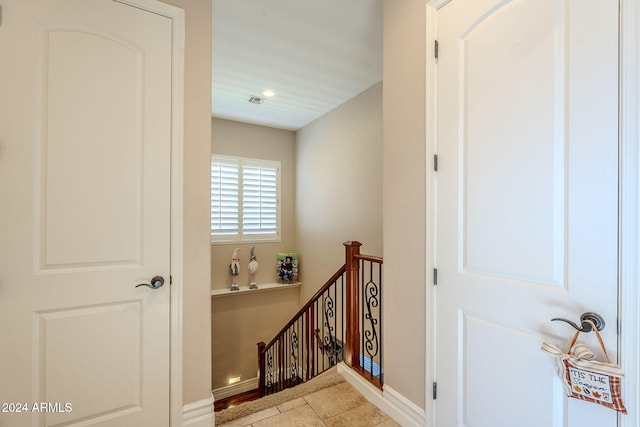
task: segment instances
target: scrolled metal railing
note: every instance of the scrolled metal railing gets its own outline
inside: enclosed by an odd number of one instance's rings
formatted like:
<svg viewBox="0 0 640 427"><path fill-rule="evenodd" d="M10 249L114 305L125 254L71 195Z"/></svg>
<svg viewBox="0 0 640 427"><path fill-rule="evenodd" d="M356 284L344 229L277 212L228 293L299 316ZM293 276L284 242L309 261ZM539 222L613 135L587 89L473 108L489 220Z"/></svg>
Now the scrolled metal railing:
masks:
<svg viewBox="0 0 640 427"><path fill-rule="evenodd" d="M345 242L346 254L345 263L296 314L268 344L258 343L259 380L258 385L260 396L277 392L310 379L342 361L376 386L382 388L383 381L382 356L382 258L359 254L360 242Z"/></svg>
<svg viewBox="0 0 640 427"><path fill-rule="evenodd" d="M360 373L377 386L382 389L383 380L382 359L383 355L381 350L382 336L382 258L359 256L361 280L362 285L361 312L361 321L360 325L361 333Z"/></svg>

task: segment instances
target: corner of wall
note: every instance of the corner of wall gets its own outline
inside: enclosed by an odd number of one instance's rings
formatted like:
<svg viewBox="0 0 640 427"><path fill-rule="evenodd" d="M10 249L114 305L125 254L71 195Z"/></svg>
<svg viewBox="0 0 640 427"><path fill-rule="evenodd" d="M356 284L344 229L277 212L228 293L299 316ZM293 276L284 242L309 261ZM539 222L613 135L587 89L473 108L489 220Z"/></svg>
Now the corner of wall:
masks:
<svg viewBox="0 0 640 427"><path fill-rule="evenodd" d="M213 395L209 398L184 405L183 410L183 420L182 425L192 427L211 427L215 426L214 400Z"/></svg>
<svg viewBox="0 0 640 427"><path fill-rule="evenodd" d="M426 425L425 420L426 414L424 410L416 405L397 391L385 385L382 392L363 379L360 375L356 373L343 363L338 364L338 372L357 390L369 401L401 425L407 427L421 427Z"/></svg>

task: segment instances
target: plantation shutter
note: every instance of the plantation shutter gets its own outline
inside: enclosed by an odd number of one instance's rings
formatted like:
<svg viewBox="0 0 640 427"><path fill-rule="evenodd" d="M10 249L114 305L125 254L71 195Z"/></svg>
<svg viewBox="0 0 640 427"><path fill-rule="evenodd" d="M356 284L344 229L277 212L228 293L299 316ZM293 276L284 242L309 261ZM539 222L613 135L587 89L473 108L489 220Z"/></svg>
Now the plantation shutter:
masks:
<svg viewBox="0 0 640 427"><path fill-rule="evenodd" d="M265 235L277 236L277 168L250 164L246 161L243 167L243 233L245 236L256 235L267 236Z"/></svg>
<svg viewBox="0 0 640 427"><path fill-rule="evenodd" d="M280 220L279 197L280 187L279 176L280 162L252 159L213 155L211 163L211 240L215 242L268 241L279 241Z"/></svg>
<svg viewBox="0 0 640 427"><path fill-rule="evenodd" d="M221 160L218 158L214 158L211 164L211 235L214 239L218 236L224 236L228 238L231 236L239 236L240 231L239 226L239 163L232 160Z"/></svg>

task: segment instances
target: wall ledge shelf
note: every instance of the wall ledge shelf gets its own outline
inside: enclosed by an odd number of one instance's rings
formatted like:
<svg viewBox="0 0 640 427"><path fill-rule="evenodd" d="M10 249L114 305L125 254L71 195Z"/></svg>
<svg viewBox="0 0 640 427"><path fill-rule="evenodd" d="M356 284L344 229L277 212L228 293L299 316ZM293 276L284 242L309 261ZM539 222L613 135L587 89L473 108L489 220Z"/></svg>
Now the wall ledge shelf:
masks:
<svg viewBox="0 0 640 427"><path fill-rule="evenodd" d="M232 295L245 294L257 293L267 291L271 291L283 289L299 288L302 282L294 282L286 284L282 283L278 283L258 284L258 289L251 289L247 286L240 286L240 289L237 291L232 291L228 288L220 289L215 289L211 291L211 297L220 297Z"/></svg>

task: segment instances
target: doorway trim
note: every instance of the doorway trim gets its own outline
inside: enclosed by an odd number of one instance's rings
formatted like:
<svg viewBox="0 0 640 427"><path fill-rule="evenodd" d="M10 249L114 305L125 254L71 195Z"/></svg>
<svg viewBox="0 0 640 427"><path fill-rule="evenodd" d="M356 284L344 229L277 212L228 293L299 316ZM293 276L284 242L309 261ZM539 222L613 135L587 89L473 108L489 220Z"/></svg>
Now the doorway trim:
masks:
<svg viewBox="0 0 640 427"><path fill-rule="evenodd" d="M633 402L638 402L640 389L640 341L638 335L640 331L640 294L637 289L640 284L640 274L638 268L638 258L640 254L640 207L640 119L640 7L636 0L620 0L620 43L619 92L620 96L619 107L620 118L619 133L620 147L619 236L620 324L620 330L618 347L622 367L626 375L623 381L623 399L632 407L627 416L619 416L621 427L629 427L640 425L640 414Z"/></svg>
<svg viewBox="0 0 640 427"><path fill-rule="evenodd" d="M435 320L435 289L431 284L435 283L435 269L437 265L436 240L436 202L437 198L436 185L437 176L434 163L437 150L437 60L435 56L435 42L438 32L437 10L449 1L445 0L426 0L426 44L427 48L425 70L426 83L425 106L427 116L425 122L426 147L425 152L427 157L425 161L427 168L425 188L427 193L425 199L426 203L425 212L426 222L425 237L426 271L427 285L425 307L426 318L425 333L425 355L426 359L425 374L425 427L435 426L436 414L436 406L434 397L437 380L435 365L436 357L435 339L437 326Z"/></svg>
<svg viewBox="0 0 640 427"><path fill-rule="evenodd" d="M170 237L170 332L169 384L169 425L175 427L183 425L183 328L182 319L183 297L183 216L184 206L183 183L184 168L183 164L184 150L184 84L185 62L185 10L158 0L112 0L167 17L172 20L171 87L171 150L170 159L171 165L170 190L171 210Z"/></svg>
<svg viewBox="0 0 640 427"><path fill-rule="evenodd" d="M629 415L618 415L620 427L631 427L640 425L640 412L632 403L640 400L640 291L640 271L638 264L640 252L640 6L636 0L619 0L619 42L619 238L619 325L618 352L625 375L623 382L623 400L629 403ZM437 38L437 10L452 0L426 0L426 20L427 62L425 67L426 89L426 164L430 166L437 151L437 68L434 56L434 42ZM435 427L435 402L430 391L437 380L435 365L435 291L433 286L428 286L426 291L425 342L426 367L425 372L425 426ZM429 166L426 176L426 249L425 276L430 279L437 264L435 224L436 178L433 168Z"/></svg>

